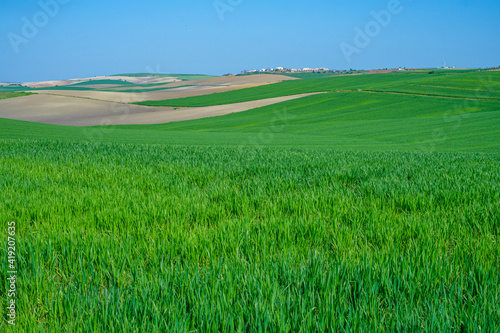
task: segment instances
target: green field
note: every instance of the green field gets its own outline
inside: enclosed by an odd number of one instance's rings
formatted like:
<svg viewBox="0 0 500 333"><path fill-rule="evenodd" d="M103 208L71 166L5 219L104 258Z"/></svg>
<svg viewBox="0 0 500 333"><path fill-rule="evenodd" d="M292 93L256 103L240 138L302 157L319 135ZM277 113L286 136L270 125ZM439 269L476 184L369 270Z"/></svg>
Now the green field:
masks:
<svg viewBox="0 0 500 333"><path fill-rule="evenodd" d="M5 99L19 97L30 95L33 93L25 92L7 91L0 91L0 100Z"/></svg>
<svg viewBox="0 0 500 333"><path fill-rule="evenodd" d="M155 125L139 125L79 128L29 123L10 120L0 120L0 139L29 138L36 139L50 137L61 140L86 141L100 141L118 143L146 143L177 145L197 145L269 147L332 149L371 151L469 152L498 153L500 140L500 102L488 100L469 100L389 94L349 92L314 95L252 110L219 117Z"/></svg>
<svg viewBox="0 0 500 333"><path fill-rule="evenodd" d="M358 71L354 70L352 71L346 71L331 73L333 72L315 73L286 73L282 74L284 75L301 79L320 78L326 77L330 77L342 75L359 74L366 72L364 71Z"/></svg>
<svg viewBox="0 0 500 333"><path fill-rule="evenodd" d="M500 102L484 100L463 100L450 98L354 92L343 92L315 95L241 113L236 113L221 117L158 125L140 126L124 126L119 129L152 130L161 131L166 134L172 131L188 131L198 133L234 133L273 136L268 140L260 140L264 143L277 144L282 141L288 141L290 146L314 144L326 147L346 148L346 143L355 143L351 147L358 150L405 150L436 149L440 151L499 152L500 134ZM278 123L273 127L273 121Z"/></svg>
<svg viewBox="0 0 500 333"><path fill-rule="evenodd" d="M208 95L161 101L149 101L135 103L140 105L161 106L192 107L226 104L283 96L305 93L334 91L341 90L396 92L412 94L464 98L475 98L500 100L500 72L488 72L460 73L441 74L407 73L362 75L355 75L286 81L274 84L247 89L240 91L232 91Z"/></svg>
<svg viewBox="0 0 500 333"><path fill-rule="evenodd" d="M500 331L500 75L488 72L449 74L392 74L294 80L268 86L173 101L181 106L212 105L316 91L329 92L225 116L165 124L78 128L0 119L0 216L7 231L7 221L16 221L16 249L18 269L17 331L106 332L225 332L446 331ZM0 278L7 288L7 255L1 257ZM1 304L0 313L6 319L6 304ZM7 329L3 320L0 331Z"/></svg>

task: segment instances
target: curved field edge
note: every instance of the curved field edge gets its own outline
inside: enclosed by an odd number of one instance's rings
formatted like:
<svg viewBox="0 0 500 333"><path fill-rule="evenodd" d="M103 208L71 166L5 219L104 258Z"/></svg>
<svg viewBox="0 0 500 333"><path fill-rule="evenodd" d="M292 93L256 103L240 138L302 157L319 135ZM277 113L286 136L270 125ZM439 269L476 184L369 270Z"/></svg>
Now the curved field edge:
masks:
<svg viewBox="0 0 500 333"><path fill-rule="evenodd" d="M378 74L315 78L287 81L271 84L264 87L256 87L208 95L159 101L148 101L133 103L135 104L151 106L196 107L229 104L254 100L306 93L345 90L358 90L397 92L420 95L457 97L464 98L500 100L500 72L467 72L466 73L426 74L421 73L403 74Z"/></svg>
<svg viewBox="0 0 500 333"><path fill-rule="evenodd" d="M0 100L4 99L20 97L27 96L32 94L34 93L29 92L25 92L7 91L0 91Z"/></svg>
<svg viewBox="0 0 500 333"><path fill-rule="evenodd" d="M19 273L18 321L20 330L108 331L114 329L149 331L255 331L417 330L444 331L448 329L497 331L500 323L500 251L498 245L500 213L500 155L462 154L373 153L268 148L264 149L61 142L42 140L0 141L0 217L17 222ZM0 279L6 281L6 269L0 271ZM2 267L6 267L6 256L1 256ZM0 308L3 317L6 307Z"/></svg>
<svg viewBox="0 0 500 333"><path fill-rule="evenodd" d="M119 74L111 75L111 77L116 76L138 77L149 77L170 78L175 78L179 79L183 81L188 81L206 79L218 77L218 76L207 75L203 74L165 74L143 73L133 73L131 74Z"/></svg>
<svg viewBox="0 0 500 333"><path fill-rule="evenodd" d="M129 125L116 127L117 130L136 130L135 137L146 131L166 138L176 134L191 133L194 141L201 143L233 145L248 145L254 147L268 146L313 147L378 151L461 151L498 153L500 145L500 102L487 100L468 100L393 94L370 94L355 92L338 92L311 96L223 116L187 121L153 125Z"/></svg>

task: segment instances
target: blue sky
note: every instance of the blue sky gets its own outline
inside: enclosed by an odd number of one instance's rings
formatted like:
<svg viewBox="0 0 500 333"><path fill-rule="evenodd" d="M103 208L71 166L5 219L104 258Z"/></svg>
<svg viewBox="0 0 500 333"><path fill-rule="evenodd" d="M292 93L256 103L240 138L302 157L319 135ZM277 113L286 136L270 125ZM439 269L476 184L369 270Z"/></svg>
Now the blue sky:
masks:
<svg viewBox="0 0 500 333"><path fill-rule="evenodd" d="M487 67L500 65L500 44L497 40L500 29L500 0L399 0L370 0L322 0L312 1L274 0L185 0L180 1L76 0L2 0L0 15L0 82L20 82L59 79L134 72L197 73L212 74L237 73L244 69L258 69L268 67L325 67L339 69L363 69L393 67L439 67L445 59L448 65L459 67ZM380 24L371 13L389 12L391 8L396 10ZM364 38L359 36L357 31L362 31Z"/></svg>

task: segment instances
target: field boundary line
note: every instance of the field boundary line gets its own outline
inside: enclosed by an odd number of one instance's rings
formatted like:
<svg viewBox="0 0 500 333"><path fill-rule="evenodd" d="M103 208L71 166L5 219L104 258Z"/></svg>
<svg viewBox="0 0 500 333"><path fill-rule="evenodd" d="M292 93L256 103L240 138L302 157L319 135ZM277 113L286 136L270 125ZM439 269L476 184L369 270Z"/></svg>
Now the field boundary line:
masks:
<svg viewBox="0 0 500 333"><path fill-rule="evenodd" d="M73 98L77 98L89 100L104 102L110 103L114 103L126 105L133 104L131 103L130 103L114 101L105 100L93 98L81 96L68 95L51 93L41 93L35 92L34 94L44 95L49 95L63 97ZM31 91L30 91L28 92L33 92Z"/></svg>
<svg viewBox="0 0 500 333"><path fill-rule="evenodd" d="M346 89L342 90L336 90L331 92L356 92L369 93L392 94L407 95L414 96L429 97L444 98L457 99L474 100L489 101L493 101L500 102L500 99L488 98L466 97L455 96L437 95L428 94L412 93L403 92L387 91L365 90L353 90Z"/></svg>
<svg viewBox="0 0 500 333"><path fill-rule="evenodd" d="M153 102L151 101L130 102L129 104L144 106L153 107L153 108L164 107L187 108L201 108L206 107L225 106L239 104L244 103L261 101L270 99L285 98L300 95L305 95L301 97L297 97L294 99L298 99L314 95L330 93L332 91L320 91L318 92L312 92L298 93L287 95L282 95L274 97L269 97L249 100L247 101L229 103L212 105L196 106L185 106L163 105L151 105L139 104L145 102ZM212 94L206 95L199 95L202 96L208 96ZM160 100L163 101L169 101L167 100ZM191 98L190 96L185 98ZM192 96L195 97L200 97L198 96ZM178 99L175 98L171 100Z"/></svg>

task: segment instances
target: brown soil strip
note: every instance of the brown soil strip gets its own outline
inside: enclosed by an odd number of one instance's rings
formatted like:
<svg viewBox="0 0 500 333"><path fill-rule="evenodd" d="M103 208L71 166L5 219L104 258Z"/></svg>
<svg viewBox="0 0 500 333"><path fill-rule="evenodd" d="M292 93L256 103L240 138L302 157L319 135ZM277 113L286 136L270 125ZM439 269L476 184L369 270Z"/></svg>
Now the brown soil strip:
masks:
<svg viewBox="0 0 500 333"><path fill-rule="evenodd" d="M218 87L210 86L201 86L185 87L173 89L134 93L99 91L56 90L32 91L40 94L44 94L75 97L97 100L121 103L128 103L153 100L163 100L197 96L243 89L271 83L262 83L258 84L250 84Z"/></svg>
<svg viewBox="0 0 500 333"><path fill-rule="evenodd" d="M308 96L314 94L304 94L289 96L225 105L205 107L175 109L168 107L151 107L108 102L68 96L60 96L44 94L37 94L13 99L0 100L0 118L4 118L59 125L80 126L111 125L140 124L155 124L217 116L244 111L281 102Z"/></svg>

